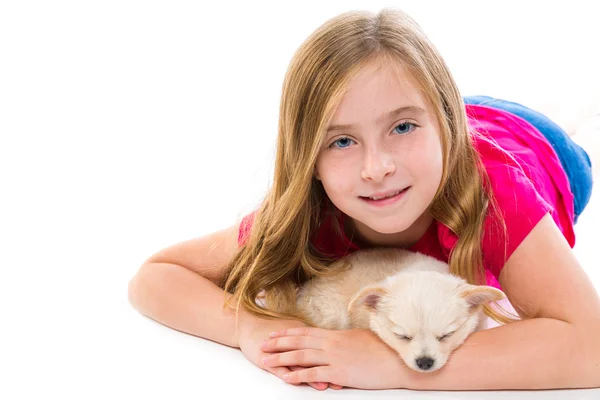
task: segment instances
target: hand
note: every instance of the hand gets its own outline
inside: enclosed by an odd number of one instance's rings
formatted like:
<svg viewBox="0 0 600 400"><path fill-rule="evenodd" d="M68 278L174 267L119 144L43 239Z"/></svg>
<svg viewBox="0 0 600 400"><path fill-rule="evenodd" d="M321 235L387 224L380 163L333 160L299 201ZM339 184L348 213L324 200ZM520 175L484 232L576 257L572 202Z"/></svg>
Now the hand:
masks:
<svg viewBox="0 0 600 400"><path fill-rule="evenodd" d="M401 387L402 376L408 376L408 369L398 354L381 340L369 329L333 330L305 327L295 327L271 333L271 338L262 349L271 354L266 361L266 365L271 368L288 367L292 365L305 366L303 370L286 372L283 376L284 381L294 384L305 382L330 382L334 384L364 389L385 389Z"/></svg>
<svg viewBox="0 0 600 400"><path fill-rule="evenodd" d="M241 309L240 312L238 342L238 346L246 358L255 365L281 378L285 374L294 371L299 371L305 368L297 365L290 364L286 366L265 366L262 362L263 358L269 355L261 350L261 346L265 341L269 339L269 332L288 328L301 327L306 327L306 324L296 320L272 320L259 318ZM333 389L341 389L341 386L315 381L306 383L317 390L324 390L329 387ZM302 382L299 382L292 385L300 385Z"/></svg>

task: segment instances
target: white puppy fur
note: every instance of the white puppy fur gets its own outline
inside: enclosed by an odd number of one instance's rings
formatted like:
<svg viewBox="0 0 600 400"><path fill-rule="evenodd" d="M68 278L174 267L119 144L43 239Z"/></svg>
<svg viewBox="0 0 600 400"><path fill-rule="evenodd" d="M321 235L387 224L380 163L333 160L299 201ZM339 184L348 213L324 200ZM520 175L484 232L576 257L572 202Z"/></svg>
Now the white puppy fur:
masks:
<svg viewBox="0 0 600 400"><path fill-rule="evenodd" d="M361 328L370 329L399 354L406 364L414 370L431 372L441 368L447 361L450 354L474 331L482 328L482 309L484 304L505 298L504 292L492 287L470 285L460 278L451 274L447 264L422 254L394 248L382 248L357 251L336 262L348 261L351 267L332 277L314 277L298 290L297 310L315 326L328 329L342 329Z"/></svg>

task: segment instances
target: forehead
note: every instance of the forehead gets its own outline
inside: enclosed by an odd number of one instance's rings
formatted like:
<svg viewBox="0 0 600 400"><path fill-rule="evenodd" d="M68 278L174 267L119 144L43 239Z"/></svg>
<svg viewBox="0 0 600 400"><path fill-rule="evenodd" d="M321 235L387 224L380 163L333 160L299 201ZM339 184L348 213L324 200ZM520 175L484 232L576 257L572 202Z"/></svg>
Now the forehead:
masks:
<svg viewBox="0 0 600 400"><path fill-rule="evenodd" d="M349 86L333 115L330 125L344 124L355 125L376 124L382 115L400 107L407 107L412 106L427 110L425 102L422 97L419 86L410 76L402 65L392 63L388 61L383 61L368 65L361 69Z"/></svg>
<svg viewBox="0 0 600 400"><path fill-rule="evenodd" d="M427 327L443 327L453 323L467 316L467 311L464 300L457 295L457 284L449 280L428 280L415 278L406 280L402 285L396 285L393 289L393 293L389 298L388 309L389 313L388 317L395 325L404 326L410 321L414 328Z"/></svg>

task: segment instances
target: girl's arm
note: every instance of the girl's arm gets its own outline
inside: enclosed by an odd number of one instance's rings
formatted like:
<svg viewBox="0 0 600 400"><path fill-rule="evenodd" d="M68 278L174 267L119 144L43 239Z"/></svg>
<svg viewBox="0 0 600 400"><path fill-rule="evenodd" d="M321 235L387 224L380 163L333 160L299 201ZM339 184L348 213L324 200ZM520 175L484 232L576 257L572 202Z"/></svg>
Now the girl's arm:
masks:
<svg viewBox="0 0 600 400"><path fill-rule="evenodd" d="M508 298L519 314L534 318L474 333L452 355L449 363L438 371L428 374L414 372L405 368L402 386L416 389L443 390L498 389L538 389L600 387L600 302L598 294L548 213L537 225L510 257L500 275L500 282Z"/></svg>
<svg viewBox="0 0 600 400"><path fill-rule="evenodd" d="M302 322L293 320L275 319L268 320L257 317L240 308L237 326L235 313L230 307L224 308L225 293L215 282L222 280L224 269L237 251L239 224L204 237L183 242L162 250L148 259L129 283L129 301L139 312L165 325L177 330L240 349L249 361L281 378L284 374L302 367L263 367L260 362L266 355L260 348L260 344L267 338L270 331L284 328L306 326ZM335 389L340 387L326 382L311 382L309 385L318 390L324 390L329 386Z"/></svg>
<svg viewBox="0 0 600 400"><path fill-rule="evenodd" d="M176 244L157 253L144 262L137 273L129 282L128 296L132 306L144 315L174 329L233 347L238 347L235 332L235 313L228 308L223 308L224 291L214 283L221 278L228 261L232 258L237 248L237 240L238 224L229 228L195 239Z"/></svg>

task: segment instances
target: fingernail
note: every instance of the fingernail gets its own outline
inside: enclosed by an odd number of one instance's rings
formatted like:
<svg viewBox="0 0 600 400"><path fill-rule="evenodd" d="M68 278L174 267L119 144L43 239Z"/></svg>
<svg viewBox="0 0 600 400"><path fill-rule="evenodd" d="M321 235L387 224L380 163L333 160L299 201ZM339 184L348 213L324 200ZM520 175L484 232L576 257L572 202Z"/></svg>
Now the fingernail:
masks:
<svg viewBox="0 0 600 400"><path fill-rule="evenodd" d="M277 332L272 332L269 334L269 338L270 337L272 338L277 336Z"/></svg>
<svg viewBox="0 0 600 400"><path fill-rule="evenodd" d="M284 373L286 374L283 374L282 378L285 380L289 379L289 373Z"/></svg>
<svg viewBox="0 0 600 400"><path fill-rule="evenodd" d="M263 365L267 365L269 357L268 359L268 357L264 357L262 360Z"/></svg>

